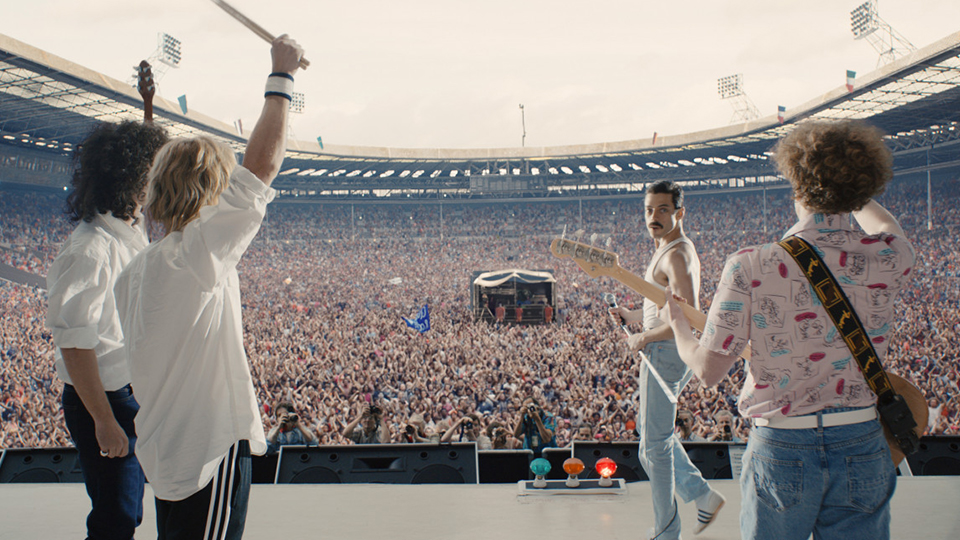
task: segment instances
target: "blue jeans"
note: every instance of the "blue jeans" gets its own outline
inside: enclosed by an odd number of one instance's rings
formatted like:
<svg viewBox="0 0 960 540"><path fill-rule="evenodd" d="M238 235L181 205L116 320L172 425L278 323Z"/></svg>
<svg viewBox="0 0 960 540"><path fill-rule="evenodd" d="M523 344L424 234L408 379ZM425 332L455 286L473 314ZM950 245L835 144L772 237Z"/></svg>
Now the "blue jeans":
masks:
<svg viewBox="0 0 960 540"><path fill-rule="evenodd" d="M742 504L740 520L742 539L807 540L812 533L815 539L874 540L889 540L890 503L896 484L896 473L879 420L833 427L789 430L766 427L753 428L744 457L741 479ZM831 411L853 410L848 408Z"/></svg>
<svg viewBox="0 0 960 540"><path fill-rule="evenodd" d="M143 514L144 476L135 454L136 435L133 422L139 408L130 385L107 394L114 416L129 438L129 452L124 458L106 458L101 456L93 420L72 385L64 385L62 400L65 422L77 450L87 492L92 504L92 509L87 518L87 535L90 540L112 539L127 540L133 538L136 527L141 523Z"/></svg>
<svg viewBox="0 0 960 540"><path fill-rule="evenodd" d="M642 390L639 403L640 429L639 459L650 480L654 510L655 522L654 529L657 540L667 540L679 538L681 528L675 493L687 502L707 493L710 488L698 469L691 462L674 431L677 406L670 401L644 361L641 367L639 385ZM675 343L671 341L662 341L649 344L644 348L644 353L675 395L679 395L682 389L692 377L692 373L679 357Z"/></svg>

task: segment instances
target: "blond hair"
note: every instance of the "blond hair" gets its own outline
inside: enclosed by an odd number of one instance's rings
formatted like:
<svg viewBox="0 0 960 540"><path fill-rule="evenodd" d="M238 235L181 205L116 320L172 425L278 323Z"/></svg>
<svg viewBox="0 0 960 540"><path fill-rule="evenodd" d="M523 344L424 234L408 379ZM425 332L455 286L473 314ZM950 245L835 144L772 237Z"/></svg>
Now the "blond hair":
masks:
<svg viewBox="0 0 960 540"><path fill-rule="evenodd" d="M162 224L167 234L181 230L199 215L200 209L207 205L214 203L227 186L230 174L237 165L236 159L231 149L204 135L193 138L180 138L169 142L160 149L148 174L148 191L146 209L152 219Z"/></svg>

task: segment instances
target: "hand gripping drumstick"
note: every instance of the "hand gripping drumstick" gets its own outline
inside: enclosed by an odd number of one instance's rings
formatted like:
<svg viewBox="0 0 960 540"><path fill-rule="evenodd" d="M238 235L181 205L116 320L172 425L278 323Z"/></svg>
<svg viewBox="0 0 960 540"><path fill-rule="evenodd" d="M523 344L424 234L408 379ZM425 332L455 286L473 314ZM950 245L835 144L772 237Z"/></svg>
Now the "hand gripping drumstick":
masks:
<svg viewBox="0 0 960 540"><path fill-rule="evenodd" d="M260 37L269 43L273 42L275 37L256 23L222 0L211 0L217 5L226 12L251 30ZM300 67L305 69L311 64L306 58L300 58Z"/></svg>
<svg viewBox="0 0 960 540"><path fill-rule="evenodd" d="M666 395L669 401L673 404L677 404L677 398L664 380L642 351L639 351L640 356L647 366L649 371L654 377ZM615 295L611 293L605 293L601 296L611 309L618 307ZM629 338L632 334L624 323L620 325Z"/></svg>

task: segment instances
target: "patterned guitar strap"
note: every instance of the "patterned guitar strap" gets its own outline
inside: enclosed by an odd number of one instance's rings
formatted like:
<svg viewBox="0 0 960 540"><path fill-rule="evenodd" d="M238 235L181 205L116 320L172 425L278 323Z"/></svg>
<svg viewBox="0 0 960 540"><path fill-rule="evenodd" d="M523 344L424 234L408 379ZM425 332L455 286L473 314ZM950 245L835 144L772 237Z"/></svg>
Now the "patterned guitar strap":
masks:
<svg viewBox="0 0 960 540"><path fill-rule="evenodd" d="M878 398L877 407L880 417L893 435L904 454L910 455L919 449L919 439L915 431L917 424L904 398L893 389L866 331L842 289L815 249L798 236L790 236L778 242L796 261L806 277L855 358L867 383Z"/></svg>

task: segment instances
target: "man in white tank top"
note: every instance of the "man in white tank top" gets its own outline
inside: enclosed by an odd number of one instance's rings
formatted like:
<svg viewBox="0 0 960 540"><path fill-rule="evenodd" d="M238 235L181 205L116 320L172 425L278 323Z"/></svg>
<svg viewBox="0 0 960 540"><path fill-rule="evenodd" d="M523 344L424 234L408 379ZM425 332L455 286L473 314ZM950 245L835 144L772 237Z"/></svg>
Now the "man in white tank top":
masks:
<svg viewBox="0 0 960 540"><path fill-rule="evenodd" d="M650 372L647 362L642 362L640 372L640 439L639 458L650 480L654 507L655 525L649 537L659 540L677 540L680 536L680 520L674 493L678 493L686 503L696 499L699 521L694 529L697 534L713 521L724 501L723 497L710 487L690 460L674 432L676 405L671 402ZM670 286L678 296L692 300L691 304L699 309L700 262L693 243L684 234L682 224L684 213L682 189L672 181L660 181L648 187L645 198L645 225L657 248L645 273L645 279L662 287ZM626 324L641 322L644 330L629 337L631 350L641 350L675 395L679 395L693 374L679 357L671 327L657 317L658 306L650 300L644 300L643 311L612 308L611 313L622 318Z"/></svg>

